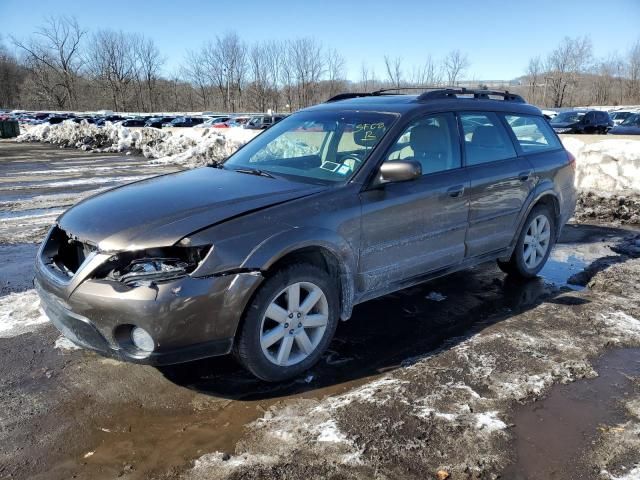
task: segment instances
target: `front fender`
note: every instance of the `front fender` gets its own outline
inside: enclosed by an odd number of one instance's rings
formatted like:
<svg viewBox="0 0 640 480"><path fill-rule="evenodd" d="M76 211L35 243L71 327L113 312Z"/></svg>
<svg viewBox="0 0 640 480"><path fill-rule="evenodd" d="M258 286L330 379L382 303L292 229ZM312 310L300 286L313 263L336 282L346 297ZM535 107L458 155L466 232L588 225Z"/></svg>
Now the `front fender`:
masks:
<svg viewBox="0 0 640 480"><path fill-rule="evenodd" d="M258 269L262 271L267 271L278 261L288 255L302 249L311 248L317 248L334 257L339 267L340 274L341 308L341 319L347 320L351 315L355 293L354 274L356 270L357 255L351 244L334 231L318 227L310 227L302 226L283 231L268 238L255 247L243 262L241 268L249 270Z"/></svg>

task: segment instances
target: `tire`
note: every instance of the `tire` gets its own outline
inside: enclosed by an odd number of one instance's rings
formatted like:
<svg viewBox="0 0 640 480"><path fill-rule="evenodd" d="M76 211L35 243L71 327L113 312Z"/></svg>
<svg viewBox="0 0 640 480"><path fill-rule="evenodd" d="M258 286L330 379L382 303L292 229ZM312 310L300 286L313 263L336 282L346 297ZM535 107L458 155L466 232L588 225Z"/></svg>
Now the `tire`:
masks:
<svg viewBox="0 0 640 480"><path fill-rule="evenodd" d="M540 204L533 208L525 221L510 259L505 262L498 260L498 266L505 273L523 278L534 278L544 266L555 244L556 232L555 218L548 206ZM542 230L536 233L536 229Z"/></svg>
<svg viewBox="0 0 640 480"><path fill-rule="evenodd" d="M283 268L264 281L246 310L234 347L234 353L239 362L256 377L269 382L278 382L296 377L314 365L325 351L333 337L337 326L339 315L339 296L335 283L325 271L315 266L307 264L295 264ZM296 289L299 300L296 302Z"/></svg>

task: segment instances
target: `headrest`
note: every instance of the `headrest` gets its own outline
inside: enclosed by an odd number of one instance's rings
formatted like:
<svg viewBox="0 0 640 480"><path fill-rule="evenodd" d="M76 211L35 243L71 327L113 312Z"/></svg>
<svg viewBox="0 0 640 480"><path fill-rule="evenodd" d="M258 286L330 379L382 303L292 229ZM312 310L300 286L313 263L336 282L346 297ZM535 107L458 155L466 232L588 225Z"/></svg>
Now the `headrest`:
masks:
<svg viewBox="0 0 640 480"><path fill-rule="evenodd" d="M447 136L443 128L433 125L417 125L411 129L410 136L410 145L414 152L442 152L447 150L446 144Z"/></svg>
<svg viewBox="0 0 640 480"><path fill-rule="evenodd" d="M471 143L476 146L485 147L501 147L503 143L500 138L498 129L494 126L488 126L478 126L475 130L472 137Z"/></svg>

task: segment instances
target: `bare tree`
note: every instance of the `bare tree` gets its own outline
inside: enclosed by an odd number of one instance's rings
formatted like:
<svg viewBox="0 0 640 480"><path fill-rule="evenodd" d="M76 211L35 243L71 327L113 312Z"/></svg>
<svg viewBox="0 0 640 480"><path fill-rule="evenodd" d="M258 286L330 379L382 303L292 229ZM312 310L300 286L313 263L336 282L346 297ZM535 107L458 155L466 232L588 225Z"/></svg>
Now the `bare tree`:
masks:
<svg viewBox="0 0 640 480"><path fill-rule="evenodd" d="M413 68L411 76L411 83L417 86L424 85L435 86L442 82L442 75L440 67L436 63L431 56L428 56L426 60L423 64Z"/></svg>
<svg viewBox="0 0 640 480"><path fill-rule="evenodd" d="M138 81L140 85L140 92L146 94L141 97L147 99L147 104L142 102L142 110L153 111L157 103L156 94L157 83L160 76L162 65L166 62L152 39L145 38L141 36L138 41L134 46L134 52L138 75Z"/></svg>
<svg viewBox="0 0 640 480"><path fill-rule="evenodd" d="M249 96L252 108L261 111L265 111L268 109L269 99L270 77L269 62L267 50L267 45L259 43L251 48L248 56L249 74L250 82L248 86Z"/></svg>
<svg viewBox="0 0 640 480"><path fill-rule="evenodd" d="M268 41L264 46L264 53L266 57L266 63L268 74L268 89L270 101L269 102L275 112L279 110L278 109L280 98L280 81L282 72L283 64L285 60L285 51L286 47L282 42L272 41Z"/></svg>
<svg viewBox="0 0 640 480"><path fill-rule="evenodd" d="M580 37L573 39L566 36L561 42L559 46L549 54L545 62L546 78L554 107L562 107L566 102L566 98L572 88L576 86L579 75L585 71L591 59L592 53L592 46L589 37Z"/></svg>
<svg viewBox="0 0 640 480"><path fill-rule="evenodd" d="M327 52L326 59L326 64L327 78L329 85L329 89L328 96L331 97L345 90L345 71L346 65L344 59L337 50L332 49Z"/></svg>
<svg viewBox="0 0 640 480"><path fill-rule="evenodd" d="M298 106L302 108L315 103L317 94L317 87L325 68L325 60L322 54L322 47L320 43L312 38L300 38L288 42L288 62L293 68L297 101Z"/></svg>
<svg viewBox="0 0 640 480"><path fill-rule="evenodd" d="M222 97L224 109L234 111L240 105L247 69L247 49L246 45L235 32L230 32L221 37L217 37L215 42L207 44L203 51L203 61L209 76Z"/></svg>
<svg viewBox="0 0 640 480"><path fill-rule="evenodd" d="M536 103L537 97L537 89L539 85L544 79L542 78L543 74L543 67L542 62L540 56L537 56L530 59L527 70L529 102L532 103Z"/></svg>
<svg viewBox="0 0 640 480"><path fill-rule="evenodd" d="M640 39L631 47L627 56L627 70L626 74L627 78L627 85L628 95L633 102L640 102Z"/></svg>
<svg viewBox="0 0 640 480"><path fill-rule="evenodd" d="M75 108L77 103L76 86L76 81L83 63L80 51L82 40L86 33L79 25L75 18L69 17L51 17L46 20L44 25L36 30L33 37L24 42L12 37L14 45L24 52L27 64L31 66L37 83L60 108Z"/></svg>
<svg viewBox="0 0 640 480"><path fill-rule="evenodd" d="M388 81L396 88L400 88L403 81L402 78L403 75L402 70L402 57L391 58L385 54L384 59L385 65Z"/></svg>
<svg viewBox="0 0 640 480"><path fill-rule="evenodd" d="M183 75L195 88L199 98L199 103L205 111L210 107L210 88L212 75L207 70L206 53L206 49L199 51L188 51L186 56L185 63L183 67Z"/></svg>
<svg viewBox="0 0 640 480"><path fill-rule="evenodd" d="M452 86L463 77L464 73L470 65L467 55L457 49L449 52L443 60L443 65L448 84Z"/></svg>
<svg viewBox="0 0 640 480"><path fill-rule="evenodd" d="M594 73L592 82L591 103L603 105L620 102L620 97L615 95L615 88L620 86L617 78L622 69L622 61L614 54L608 58L598 61L594 68Z"/></svg>
<svg viewBox="0 0 640 480"><path fill-rule="evenodd" d="M17 58L12 54L8 50L1 41L0 37L0 107L9 108L17 108L26 73L25 69L19 63Z"/></svg>
<svg viewBox="0 0 640 480"><path fill-rule="evenodd" d="M127 34L121 31L102 30L93 35L88 52L88 63L90 71L94 77L106 87L110 93L113 109L118 111L127 110L129 89L137 74L137 67L134 46L139 38L133 34Z"/></svg>

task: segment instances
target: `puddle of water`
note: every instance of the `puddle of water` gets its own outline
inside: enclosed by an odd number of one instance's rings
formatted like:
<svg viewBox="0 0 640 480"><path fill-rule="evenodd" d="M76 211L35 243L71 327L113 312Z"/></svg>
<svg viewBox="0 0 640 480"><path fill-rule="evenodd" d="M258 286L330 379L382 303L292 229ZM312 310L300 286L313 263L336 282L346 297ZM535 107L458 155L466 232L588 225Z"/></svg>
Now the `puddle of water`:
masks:
<svg viewBox="0 0 640 480"><path fill-rule="evenodd" d="M625 421L625 415L620 400L633 391L632 377L640 375L640 348L610 351L596 361L594 368L600 374L597 378L577 381L571 384L554 386L545 399L519 408L514 417L515 450L517 455L516 462L503 473L502 478L513 480L596 479L600 478L584 454L598 434L600 427L614 426Z"/></svg>
<svg viewBox="0 0 640 480"><path fill-rule="evenodd" d="M601 240L590 243L560 243L556 244L547 262L539 274L542 277L547 281L558 286L565 286L577 290L582 290L584 287L568 283L568 279L573 275L581 271L595 260L612 255L616 255L609 246L613 243L610 238L606 240Z"/></svg>

